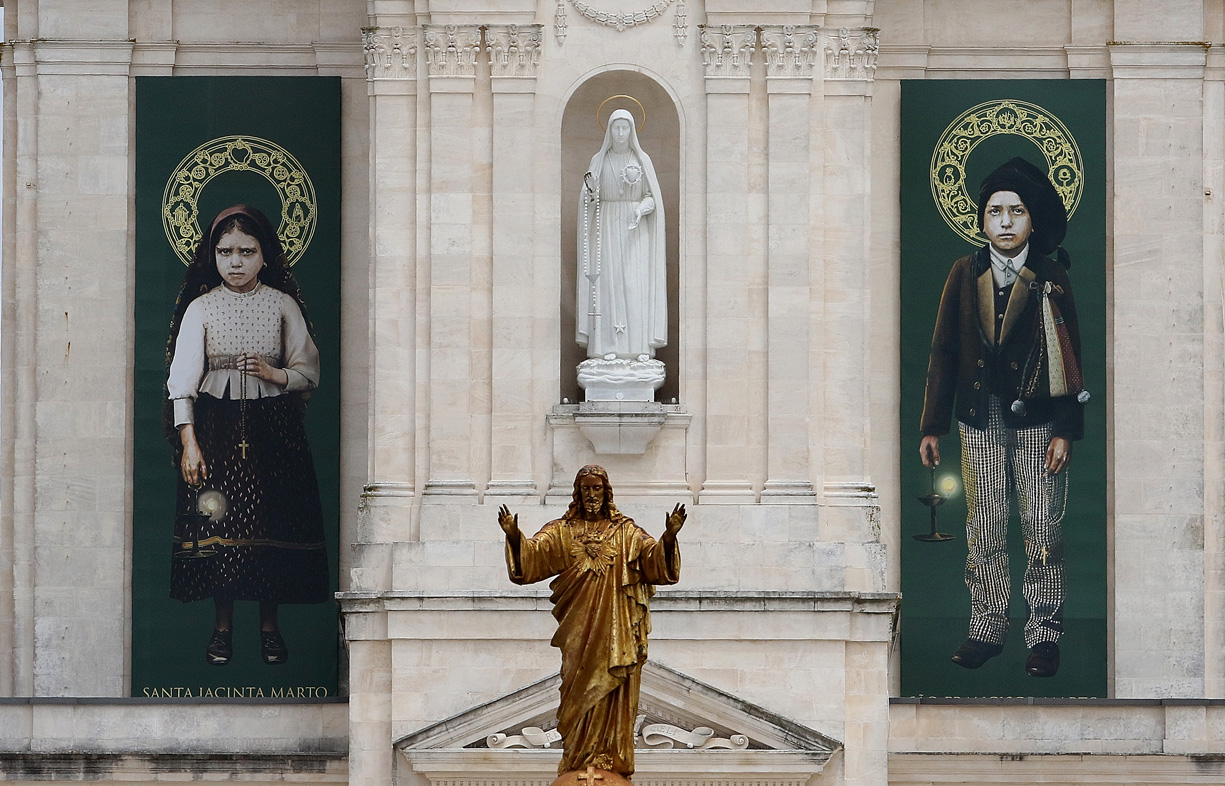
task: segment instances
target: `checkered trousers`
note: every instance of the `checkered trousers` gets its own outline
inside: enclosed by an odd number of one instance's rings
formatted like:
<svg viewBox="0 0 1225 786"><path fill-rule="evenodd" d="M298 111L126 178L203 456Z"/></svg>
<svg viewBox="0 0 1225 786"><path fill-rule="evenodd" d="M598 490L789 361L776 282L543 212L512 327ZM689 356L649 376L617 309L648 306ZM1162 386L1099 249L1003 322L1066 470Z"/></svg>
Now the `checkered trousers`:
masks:
<svg viewBox="0 0 1225 786"><path fill-rule="evenodd" d="M1031 612L1024 631L1027 648L1041 642L1057 642L1063 630L1064 582L1064 557L1060 528L1066 505L1068 469L1055 476L1045 472L1044 459L1052 434L1050 423L1018 430L1004 426L999 397L990 396L987 428L982 430L960 423L962 470L967 506L967 556L964 579L971 596L970 638L1001 645L1007 636L1010 587L1007 535L1011 497L1016 494L1027 561L1022 590Z"/></svg>

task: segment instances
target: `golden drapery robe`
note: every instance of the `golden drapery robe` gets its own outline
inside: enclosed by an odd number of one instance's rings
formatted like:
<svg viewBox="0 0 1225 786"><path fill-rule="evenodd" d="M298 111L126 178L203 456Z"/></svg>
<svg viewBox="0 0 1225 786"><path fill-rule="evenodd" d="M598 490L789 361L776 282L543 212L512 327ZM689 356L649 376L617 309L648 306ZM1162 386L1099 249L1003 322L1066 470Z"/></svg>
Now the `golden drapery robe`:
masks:
<svg viewBox="0 0 1225 786"><path fill-rule="evenodd" d="M511 582L527 585L556 575L550 586L558 628L550 643L562 651L562 662L558 730L563 738L564 753L558 773L594 767L628 776L634 771L633 732L638 703L641 668L647 657L647 637L650 631L649 602L655 585L674 584L679 580L680 557L678 544L672 552L614 509L611 521L587 522L576 517L550 521L532 539L520 539L518 567L508 542L506 556Z"/></svg>

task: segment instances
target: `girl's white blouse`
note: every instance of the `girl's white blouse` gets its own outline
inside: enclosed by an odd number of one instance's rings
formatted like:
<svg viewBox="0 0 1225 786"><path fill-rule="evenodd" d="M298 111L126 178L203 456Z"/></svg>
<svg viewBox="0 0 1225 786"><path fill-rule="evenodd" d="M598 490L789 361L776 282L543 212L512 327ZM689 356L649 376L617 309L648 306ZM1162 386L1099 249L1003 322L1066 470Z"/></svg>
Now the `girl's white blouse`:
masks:
<svg viewBox="0 0 1225 786"><path fill-rule="evenodd" d="M167 384L169 398L173 400L176 426L194 422L194 401L200 393L235 400L240 399L243 374L236 367L237 357L243 353L260 355L268 365L287 370L288 384L283 387L248 374L245 381L245 396L250 399L277 396L287 392L311 390L319 384L319 355L297 303L287 294L261 283L248 293L233 292L222 285L197 298L188 307L181 322Z"/></svg>

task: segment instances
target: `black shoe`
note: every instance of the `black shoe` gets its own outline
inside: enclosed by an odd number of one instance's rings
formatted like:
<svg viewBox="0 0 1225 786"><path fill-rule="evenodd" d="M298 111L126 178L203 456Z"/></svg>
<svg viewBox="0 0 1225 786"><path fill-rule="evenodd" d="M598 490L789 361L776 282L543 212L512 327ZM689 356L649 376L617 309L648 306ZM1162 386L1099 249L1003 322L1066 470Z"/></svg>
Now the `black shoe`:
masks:
<svg viewBox="0 0 1225 786"><path fill-rule="evenodd" d="M279 665L288 661L288 650L283 638L278 630L275 631L261 631L261 654L265 663L269 665Z"/></svg>
<svg viewBox="0 0 1225 786"><path fill-rule="evenodd" d="M212 665L227 665L232 658L232 630L223 631L215 629L206 647L206 662Z"/></svg>
<svg viewBox="0 0 1225 786"><path fill-rule="evenodd" d="M1058 645L1053 642L1039 642L1032 647L1025 665L1026 672L1030 675L1036 677L1054 677L1058 671L1060 664L1060 653Z"/></svg>
<svg viewBox="0 0 1225 786"><path fill-rule="evenodd" d="M1000 654L1004 645L985 642L968 638L951 657L952 662L967 669L976 669L980 667L988 660Z"/></svg>

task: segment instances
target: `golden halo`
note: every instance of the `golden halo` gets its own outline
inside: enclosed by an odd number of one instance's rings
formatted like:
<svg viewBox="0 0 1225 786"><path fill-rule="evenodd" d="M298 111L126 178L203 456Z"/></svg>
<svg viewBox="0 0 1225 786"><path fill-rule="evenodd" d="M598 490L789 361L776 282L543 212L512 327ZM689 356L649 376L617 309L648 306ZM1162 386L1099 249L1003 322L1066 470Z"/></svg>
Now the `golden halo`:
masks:
<svg viewBox="0 0 1225 786"><path fill-rule="evenodd" d="M203 235L199 222L198 199L206 185L218 175L228 171L251 171L263 176L275 187L281 200L280 222L276 232L291 267L302 256L312 240L317 217L315 188L303 167L288 151L273 142L256 137L235 135L214 139L196 148L183 159L169 178L164 191L161 210L163 227L168 241L182 262L189 266L193 254Z"/></svg>
<svg viewBox="0 0 1225 786"><path fill-rule="evenodd" d="M641 121L637 124L636 131L640 132L645 128L646 122L646 113L643 104L637 99L632 96L621 94L608 97L601 103L597 109L596 116L597 123L602 131L607 130L601 119L601 114L603 109L608 102L618 98L627 99L637 105L641 114Z"/></svg>
<svg viewBox="0 0 1225 786"><path fill-rule="evenodd" d="M932 194L940 215L957 234L972 244L987 242L978 227L978 206L967 190L965 165L975 148L988 138L998 135L1016 135L1030 140L1041 152L1047 164L1049 177L1063 203L1069 219L1078 206L1084 188L1084 166L1080 151L1070 131L1056 116L1038 105L1014 99L1000 99L982 103L965 111L946 128L935 145L929 174Z"/></svg>

